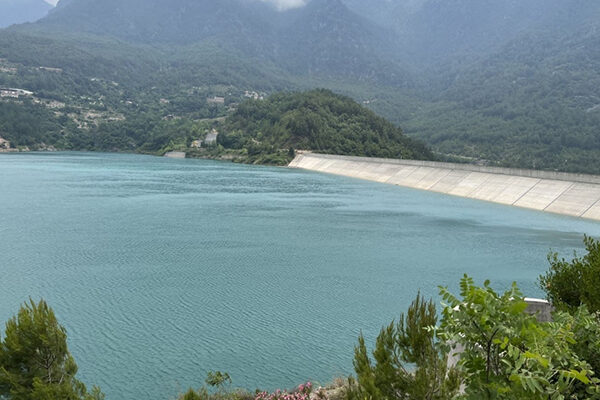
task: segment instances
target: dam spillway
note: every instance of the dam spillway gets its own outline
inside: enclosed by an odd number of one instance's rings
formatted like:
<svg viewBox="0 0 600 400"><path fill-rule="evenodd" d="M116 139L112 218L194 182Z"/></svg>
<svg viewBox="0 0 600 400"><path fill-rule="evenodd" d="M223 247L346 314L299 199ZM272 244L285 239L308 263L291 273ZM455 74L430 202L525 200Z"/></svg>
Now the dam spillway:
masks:
<svg viewBox="0 0 600 400"><path fill-rule="evenodd" d="M600 221L600 176L546 171L489 167L466 164L459 164L424 161L370 158L309 153L299 153L289 165L289 167L345 176L474 199Z"/></svg>

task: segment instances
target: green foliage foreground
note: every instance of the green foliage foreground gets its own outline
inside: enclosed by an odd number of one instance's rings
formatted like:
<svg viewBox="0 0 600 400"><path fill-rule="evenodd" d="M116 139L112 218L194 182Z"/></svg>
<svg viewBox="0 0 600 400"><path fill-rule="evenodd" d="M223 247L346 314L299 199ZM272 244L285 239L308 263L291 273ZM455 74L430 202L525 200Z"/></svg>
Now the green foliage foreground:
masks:
<svg viewBox="0 0 600 400"><path fill-rule="evenodd" d="M18 314L7 322L5 335L0 344L0 398L7 398L13 400L101 400L105 397L96 386L88 393L84 384L75 378L77 371L77 366L68 349L66 341L67 337L65 329L59 324L53 311L43 300L36 304L31 300L20 308Z"/></svg>
<svg viewBox="0 0 600 400"><path fill-rule="evenodd" d="M368 399L592 399L600 398L600 380L596 377L599 373L596 352L589 352L598 345L599 318L582 309L573 315L563 312L555 313L553 322L538 322L535 317L525 312L527 305L516 285L502 294L496 293L487 282L481 287L476 286L471 278L465 276L461 281L460 296L455 296L444 287L439 290L445 302L441 322L437 326L434 306L418 297L397 325L391 325L380 332L373 353L374 363L369 359L362 336L355 351L354 363L358 382L351 382L347 398L351 400ZM461 351L455 367L446 368L448 357Z"/></svg>
<svg viewBox="0 0 600 400"><path fill-rule="evenodd" d="M511 399L600 399L598 359L600 324L598 315L590 314L584 306L572 315L562 311L554 313L554 322L540 322L526 311L527 306L516 284L502 294L495 292L486 281L482 287L476 286L471 278L465 276L461 281L460 296L455 296L445 288L439 288L444 301L441 322L437 325L433 304L424 302L419 296L409 309L407 316L402 316L397 326L391 325L380 333L373 352L374 363L369 359L362 336L355 351L356 384L351 381L347 396L348 400L371 399ZM457 366L445 368L450 355L458 356Z"/></svg>
<svg viewBox="0 0 600 400"><path fill-rule="evenodd" d="M358 386L351 381L348 392L348 399L393 399L398 398L443 400L451 398L458 393L460 382L457 368L448 368L448 347L435 338L434 331L425 329L426 327L435 326L437 322L436 308L432 301L427 302L419 295L409 308L406 316L402 315L398 323L393 322L382 329L377 339L373 353L374 363L369 358L364 338L361 334L358 346L355 350L354 366L358 379Z"/></svg>
<svg viewBox="0 0 600 400"><path fill-rule="evenodd" d="M462 374L465 387L465 399L564 399L585 399L600 393L599 380L593 376L594 372L589 364L577 354L575 336L571 329L571 322L559 314L559 320L563 318L565 323L547 322L538 322L536 318L525 312L527 305L515 283L510 290L499 295L486 282L483 287L477 287L471 278L466 276L462 279L460 297L453 296L445 287L440 290L446 304L438 334L444 341L461 345L464 349L458 364Z"/></svg>
<svg viewBox="0 0 600 400"><path fill-rule="evenodd" d="M549 300L557 307L573 310L584 304L593 312L600 312L600 241L585 236L584 242L587 252L586 256L580 257L575 256L570 262L564 259L559 259L557 253L551 253L548 258L551 266L546 275L540 277L540 287L548 293Z"/></svg>

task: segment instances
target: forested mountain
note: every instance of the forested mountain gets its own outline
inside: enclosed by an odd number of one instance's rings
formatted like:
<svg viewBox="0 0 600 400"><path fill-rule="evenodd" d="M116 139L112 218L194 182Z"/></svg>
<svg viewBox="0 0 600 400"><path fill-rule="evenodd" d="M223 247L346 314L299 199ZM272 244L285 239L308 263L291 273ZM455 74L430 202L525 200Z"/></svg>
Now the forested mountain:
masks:
<svg viewBox="0 0 600 400"><path fill-rule="evenodd" d="M460 59L477 60L497 52L510 43L532 35L544 36L573 33L581 25L592 21L597 14L600 4L591 0L429 0L422 4L403 26L399 27L404 34L402 39L407 50L419 61L430 63L454 61Z"/></svg>
<svg viewBox="0 0 600 400"><path fill-rule="evenodd" d="M283 90L302 90L322 86L353 97L404 128L408 135L426 140L438 153L493 164L600 173L599 91L600 71L600 3L596 0L350 0L308 0L303 7L282 10L268 0L61 0L57 8L38 23L11 27L0 32L0 86L21 87L35 92L41 100L26 107L37 107L52 101L66 104L52 115L62 114L61 130L85 137L93 132L103 138L101 148L120 149L116 125L134 122L143 127L141 114L156 122L164 118L213 118L228 115L247 92L264 95ZM205 100L215 95L226 98L224 105L216 108ZM4 123L4 135L14 137L17 125ZM81 116L90 114L102 116L83 124ZM126 150L141 145L139 141L126 141ZM110 141L102 132L110 126Z"/></svg>
<svg viewBox="0 0 600 400"><path fill-rule="evenodd" d="M409 84L409 78L397 62L399 50L389 52L397 46L388 30L378 27L351 11L339 0L313 0L304 7L289 13L291 23L282 30L280 52L277 58L280 64L288 65L293 72L305 75L332 77L350 77L382 83L394 83L398 85Z"/></svg>
<svg viewBox="0 0 600 400"><path fill-rule="evenodd" d="M43 0L0 0L0 29L11 25L36 21L45 16L53 7Z"/></svg>
<svg viewBox="0 0 600 400"><path fill-rule="evenodd" d="M252 43L264 43L272 33L272 20L277 11L263 2L250 2L239 0L110 0L64 0L59 2L55 11L39 23L40 27L59 31L92 33L104 36L110 36L131 42L150 44L168 44L187 45L211 39L219 39L230 46L241 48Z"/></svg>
<svg viewBox="0 0 600 400"><path fill-rule="evenodd" d="M420 96L427 102L415 118L405 122L406 131L424 139L441 152L485 159L505 165L514 165L530 168L543 168L600 173L600 114L600 92L597 84L600 79L600 3L588 0L574 1L569 0L543 1L531 0L527 2L491 2L488 7L506 18L476 26L463 19L462 27L453 28L442 36L449 37L464 31L467 26L472 29L466 39L456 39L454 50L444 55L446 62L437 61L428 64L436 78L430 79ZM470 15L486 13L481 9L476 13L471 8ZM445 48L451 48L452 43L446 43ZM460 18L453 18L460 24Z"/></svg>
<svg viewBox="0 0 600 400"><path fill-rule="evenodd" d="M511 42L498 53L470 66L463 72L455 76L455 80L436 98L437 103L408 130L420 132L420 136L444 152L494 160L510 165L519 165L531 168L540 167L577 171L600 172L598 152L600 148L600 74L600 37L595 28L588 26L569 36L562 37L533 35ZM478 130L472 128L479 125L483 127Z"/></svg>
<svg viewBox="0 0 600 400"><path fill-rule="evenodd" d="M372 0L368 1L358 0L344 0L344 3L352 10L358 14L368 18L379 25L394 29L400 31L405 28L406 23L411 20L413 16L423 5L428 0Z"/></svg>
<svg viewBox="0 0 600 400"><path fill-rule="evenodd" d="M388 158L433 159L433 154L421 143L405 136L399 128L349 98L337 95L327 90L315 90L304 93L286 93L274 95L263 101L248 101L241 104L237 110L227 120L219 137L219 143L228 149L248 149L250 155L275 154L280 149L296 148L331 154L351 155Z"/></svg>
<svg viewBox="0 0 600 400"><path fill-rule="evenodd" d="M103 36L110 36L127 42L149 45L186 46L209 42L254 60L272 62L296 74L326 76L346 75L364 78L385 74L378 70L384 54L393 42L383 29L352 12L339 0L313 0L300 9L281 11L269 3L255 0L106 0L62 0L52 14L41 21L35 29L65 33L83 32ZM390 62L387 67L396 81L403 75L398 67Z"/></svg>

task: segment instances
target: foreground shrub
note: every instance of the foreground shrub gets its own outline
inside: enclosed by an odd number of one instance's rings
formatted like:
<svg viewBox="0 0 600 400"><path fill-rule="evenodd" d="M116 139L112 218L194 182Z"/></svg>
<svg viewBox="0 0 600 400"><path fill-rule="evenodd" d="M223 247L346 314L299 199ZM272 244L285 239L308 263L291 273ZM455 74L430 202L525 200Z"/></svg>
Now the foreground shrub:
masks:
<svg viewBox="0 0 600 400"><path fill-rule="evenodd" d="M573 310L582 305L586 305L589 311L594 313L600 311L600 242L592 238L586 236L584 240L587 254L580 258L576 256L570 261L558 258L558 254L552 252L548 258L550 265L550 270L539 279L540 287L545 291L550 302L557 307Z"/></svg>
<svg viewBox="0 0 600 400"><path fill-rule="evenodd" d="M254 400L254 395L246 391L239 389L232 390L230 387L232 383L232 379L228 373L219 371L209 371L205 380L206 385L196 390L191 388L185 393L179 396L177 400Z"/></svg>
<svg viewBox="0 0 600 400"><path fill-rule="evenodd" d="M59 324L53 311L43 300L36 304L31 300L20 308L18 314L7 322L4 338L0 343L0 397L12 400L100 400L105 397L96 386L90 394L86 389L85 385L75 377L78 368L67 347L67 336L65 328Z"/></svg>
<svg viewBox="0 0 600 400"><path fill-rule="evenodd" d="M600 381L593 372L600 361L600 327L597 316L582 308L573 314L561 311L555 314L555 322L538 322L536 318L526 313L527 306L516 284L502 294L496 293L486 281L482 287L476 286L471 278L465 276L461 281L460 296L455 296L445 288L440 288L440 293L445 303L440 324L438 326L433 303L425 303L419 295L397 325L393 323L382 330L376 341L372 362L367 353L364 338L360 337L355 353L354 362L357 380L351 381L347 393L348 400L437 399L483 400L488 399L509 400L600 399ZM446 368L449 348L461 354L454 368Z"/></svg>
<svg viewBox="0 0 600 400"><path fill-rule="evenodd" d="M382 329L377 339L372 361L368 354L364 337L360 336L358 345L355 349L354 366L357 376L357 383L351 381L347 390L347 399L352 400L375 399L415 399L442 400L451 398L458 393L460 383L457 369L448 368L448 347L436 339L434 331L426 329L437 324L436 308L431 301L427 302L419 295L409 308L406 315L402 315L398 323L393 322Z"/></svg>
<svg viewBox="0 0 600 400"><path fill-rule="evenodd" d="M185 393L179 396L177 400L254 400L255 396L248 392L240 389L220 391L221 392L213 392L209 391L205 386L201 388L196 390L191 388Z"/></svg>
<svg viewBox="0 0 600 400"><path fill-rule="evenodd" d="M587 362L594 373L594 377L600 378L600 316L589 312L586 306L581 306L572 313L562 311L554 313L553 317L555 322L570 329L573 333L574 341L571 345L572 350L577 354L579 358Z"/></svg>
<svg viewBox="0 0 600 400"><path fill-rule="evenodd" d="M598 398L600 393L599 381L595 376L590 364L579 356L575 348L577 344L572 321L561 320L549 323L541 323L525 312L527 305L515 283L510 290L500 295L490 288L489 281L482 287L475 286L472 279L466 276L461 281L461 297L456 297L445 288L441 288L441 294L446 304L439 332L440 337L449 343L456 343L464 348L458 363L465 389L464 399L583 399Z"/></svg>

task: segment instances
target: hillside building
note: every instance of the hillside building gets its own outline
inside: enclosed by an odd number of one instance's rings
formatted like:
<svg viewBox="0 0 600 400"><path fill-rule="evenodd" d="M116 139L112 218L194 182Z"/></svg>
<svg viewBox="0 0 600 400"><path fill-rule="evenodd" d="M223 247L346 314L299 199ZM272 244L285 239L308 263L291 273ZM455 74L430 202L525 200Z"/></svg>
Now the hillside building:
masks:
<svg viewBox="0 0 600 400"><path fill-rule="evenodd" d="M30 96L34 93L23 89L11 88L0 88L0 98L18 98L21 96Z"/></svg>
<svg viewBox="0 0 600 400"><path fill-rule="evenodd" d="M10 148L10 143L9 141L4 139L5 138L0 137L0 150L9 150Z"/></svg>
<svg viewBox="0 0 600 400"><path fill-rule="evenodd" d="M215 96L207 99L207 103L212 104L224 104L225 102L225 98L223 97Z"/></svg>
<svg viewBox="0 0 600 400"><path fill-rule="evenodd" d="M206 136L205 141L204 139L204 144L209 145L215 145L217 144L217 140L219 133L216 129L212 129Z"/></svg>
<svg viewBox="0 0 600 400"><path fill-rule="evenodd" d="M6 88L0 88L0 98L17 98L19 97L19 93L15 90Z"/></svg>
<svg viewBox="0 0 600 400"><path fill-rule="evenodd" d="M46 71L48 72L61 73L64 71L60 68L48 67L41 66L37 68L40 70Z"/></svg>
<svg viewBox="0 0 600 400"><path fill-rule="evenodd" d="M259 93L255 91L245 91L244 96L246 98L257 100L264 100L264 95Z"/></svg>

